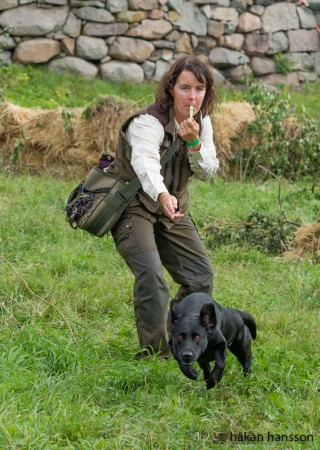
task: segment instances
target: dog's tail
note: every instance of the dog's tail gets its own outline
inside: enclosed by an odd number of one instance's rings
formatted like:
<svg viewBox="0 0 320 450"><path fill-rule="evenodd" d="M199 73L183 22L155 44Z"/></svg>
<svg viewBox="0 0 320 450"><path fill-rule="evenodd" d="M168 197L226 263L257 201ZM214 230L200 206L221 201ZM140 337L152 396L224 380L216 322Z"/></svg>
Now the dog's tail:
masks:
<svg viewBox="0 0 320 450"><path fill-rule="evenodd" d="M257 331L256 323L253 317L248 313L243 311L239 311L242 318L245 324L248 328L253 339L256 339Z"/></svg>

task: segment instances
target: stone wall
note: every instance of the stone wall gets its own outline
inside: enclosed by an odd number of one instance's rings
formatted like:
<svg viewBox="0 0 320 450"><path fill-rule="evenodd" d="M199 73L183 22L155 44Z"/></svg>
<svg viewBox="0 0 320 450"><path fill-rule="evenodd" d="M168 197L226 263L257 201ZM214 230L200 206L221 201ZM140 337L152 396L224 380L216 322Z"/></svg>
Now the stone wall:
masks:
<svg viewBox="0 0 320 450"><path fill-rule="evenodd" d="M51 68L60 71L72 71L87 77L100 77L113 81L142 82L147 79L158 81L174 57L183 53L203 54L211 66L217 83L223 83L225 79L238 83L245 73L253 72L256 77L270 84L281 82L296 84L306 81L317 81L320 75L319 34L316 29L316 18L313 12L305 7L297 7L295 1L277 2L270 0L51 0L0 0L0 65L19 64L39 64L48 63Z"/></svg>

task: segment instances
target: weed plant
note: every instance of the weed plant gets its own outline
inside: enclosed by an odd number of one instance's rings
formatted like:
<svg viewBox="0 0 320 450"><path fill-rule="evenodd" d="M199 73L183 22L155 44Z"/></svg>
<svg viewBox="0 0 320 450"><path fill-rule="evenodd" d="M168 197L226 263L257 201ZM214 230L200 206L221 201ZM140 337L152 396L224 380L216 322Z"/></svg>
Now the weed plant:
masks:
<svg viewBox="0 0 320 450"><path fill-rule="evenodd" d="M198 449L212 449L223 441L223 448L242 448L244 438L247 448L319 449L319 311L320 289L319 267L309 259L290 261L265 255L254 246L225 244L208 251L215 273L214 297L222 304L236 307L252 312L258 324L258 338L253 344L253 373L243 379L241 368L231 353L228 354L225 375L217 387L207 392L203 380L191 381L182 374L174 360L159 361L155 358L148 361L134 361L133 357L138 348L132 305L133 277L116 251L110 236L99 239L79 230L73 231L64 220L63 211L66 197L73 186L72 181L57 180L45 174L41 177L20 176L15 178L1 173L0 178L0 299L1 315L0 360L0 448L11 449ZM212 183L193 183L191 193L191 212L200 230L208 215L233 220L252 210L277 214L277 184L273 181L262 184L227 182L218 179ZM313 221L318 217L320 198L310 194L310 184L306 182L294 183L283 182L283 206L291 220ZM177 287L165 272L173 296Z"/></svg>

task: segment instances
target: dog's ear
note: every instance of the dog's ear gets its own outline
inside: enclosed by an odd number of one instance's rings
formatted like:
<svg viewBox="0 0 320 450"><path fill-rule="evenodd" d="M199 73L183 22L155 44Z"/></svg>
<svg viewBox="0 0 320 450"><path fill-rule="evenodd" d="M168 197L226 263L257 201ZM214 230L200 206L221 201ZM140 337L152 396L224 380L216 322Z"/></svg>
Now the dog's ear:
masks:
<svg viewBox="0 0 320 450"><path fill-rule="evenodd" d="M172 323L176 322L181 318L181 314L177 312L176 307L177 301L173 300L170 305L170 313L171 321Z"/></svg>
<svg viewBox="0 0 320 450"><path fill-rule="evenodd" d="M206 331L211 331L216 325L217 321L216 317L216 313L214 304L210 303L207 303L202 306L200 313L200 319L199 317L200 323L208 330Z"/></svg>

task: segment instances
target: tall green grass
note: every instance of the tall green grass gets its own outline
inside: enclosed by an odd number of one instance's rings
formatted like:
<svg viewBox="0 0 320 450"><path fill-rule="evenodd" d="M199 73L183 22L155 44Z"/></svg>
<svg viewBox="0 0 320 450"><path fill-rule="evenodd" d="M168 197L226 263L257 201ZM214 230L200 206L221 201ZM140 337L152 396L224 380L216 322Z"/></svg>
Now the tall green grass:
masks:
<svg viewBox="0 0 320 450"><path fill-rule="evenodd" d="M320 289L319 267L310 258L291 261L262 254L253 247L223 246L208 253L215 271L214 297L222 304L237 307L251 312L258 322L258 338L253 344L253 373L243 379L241 368L233 355L228 354L225 375L215 390L206 391L204 382L188 380L180 371L175 361L134 361L133 357L138 349L132 302L133 278L115 249L111 237L96 238L79 230L73 231L63 219L64 201L74 182L54 179L45 173L42 177L20 176L16 177L0 174L0 309L1 313L0 356L0 448L11 449L213 449L224 438L223 448L242 448L243 443L235 441L245 434L253 439L265 439L258 442L246 442L246 448L283 448L288 449L319 448L319 311ZM201 211L218 218L235 219L253 209L278 214L277 187L274 182L262 184L227 182L218 179L210 184L196 183L192 185L191 211L199 229L208 218ZM286 213L290 219L314 222L318 216L320 199L318 187L311 199L309 182L291 184L283 181L282 192ZM165 273L173 296L177 287Z"/></svg>

